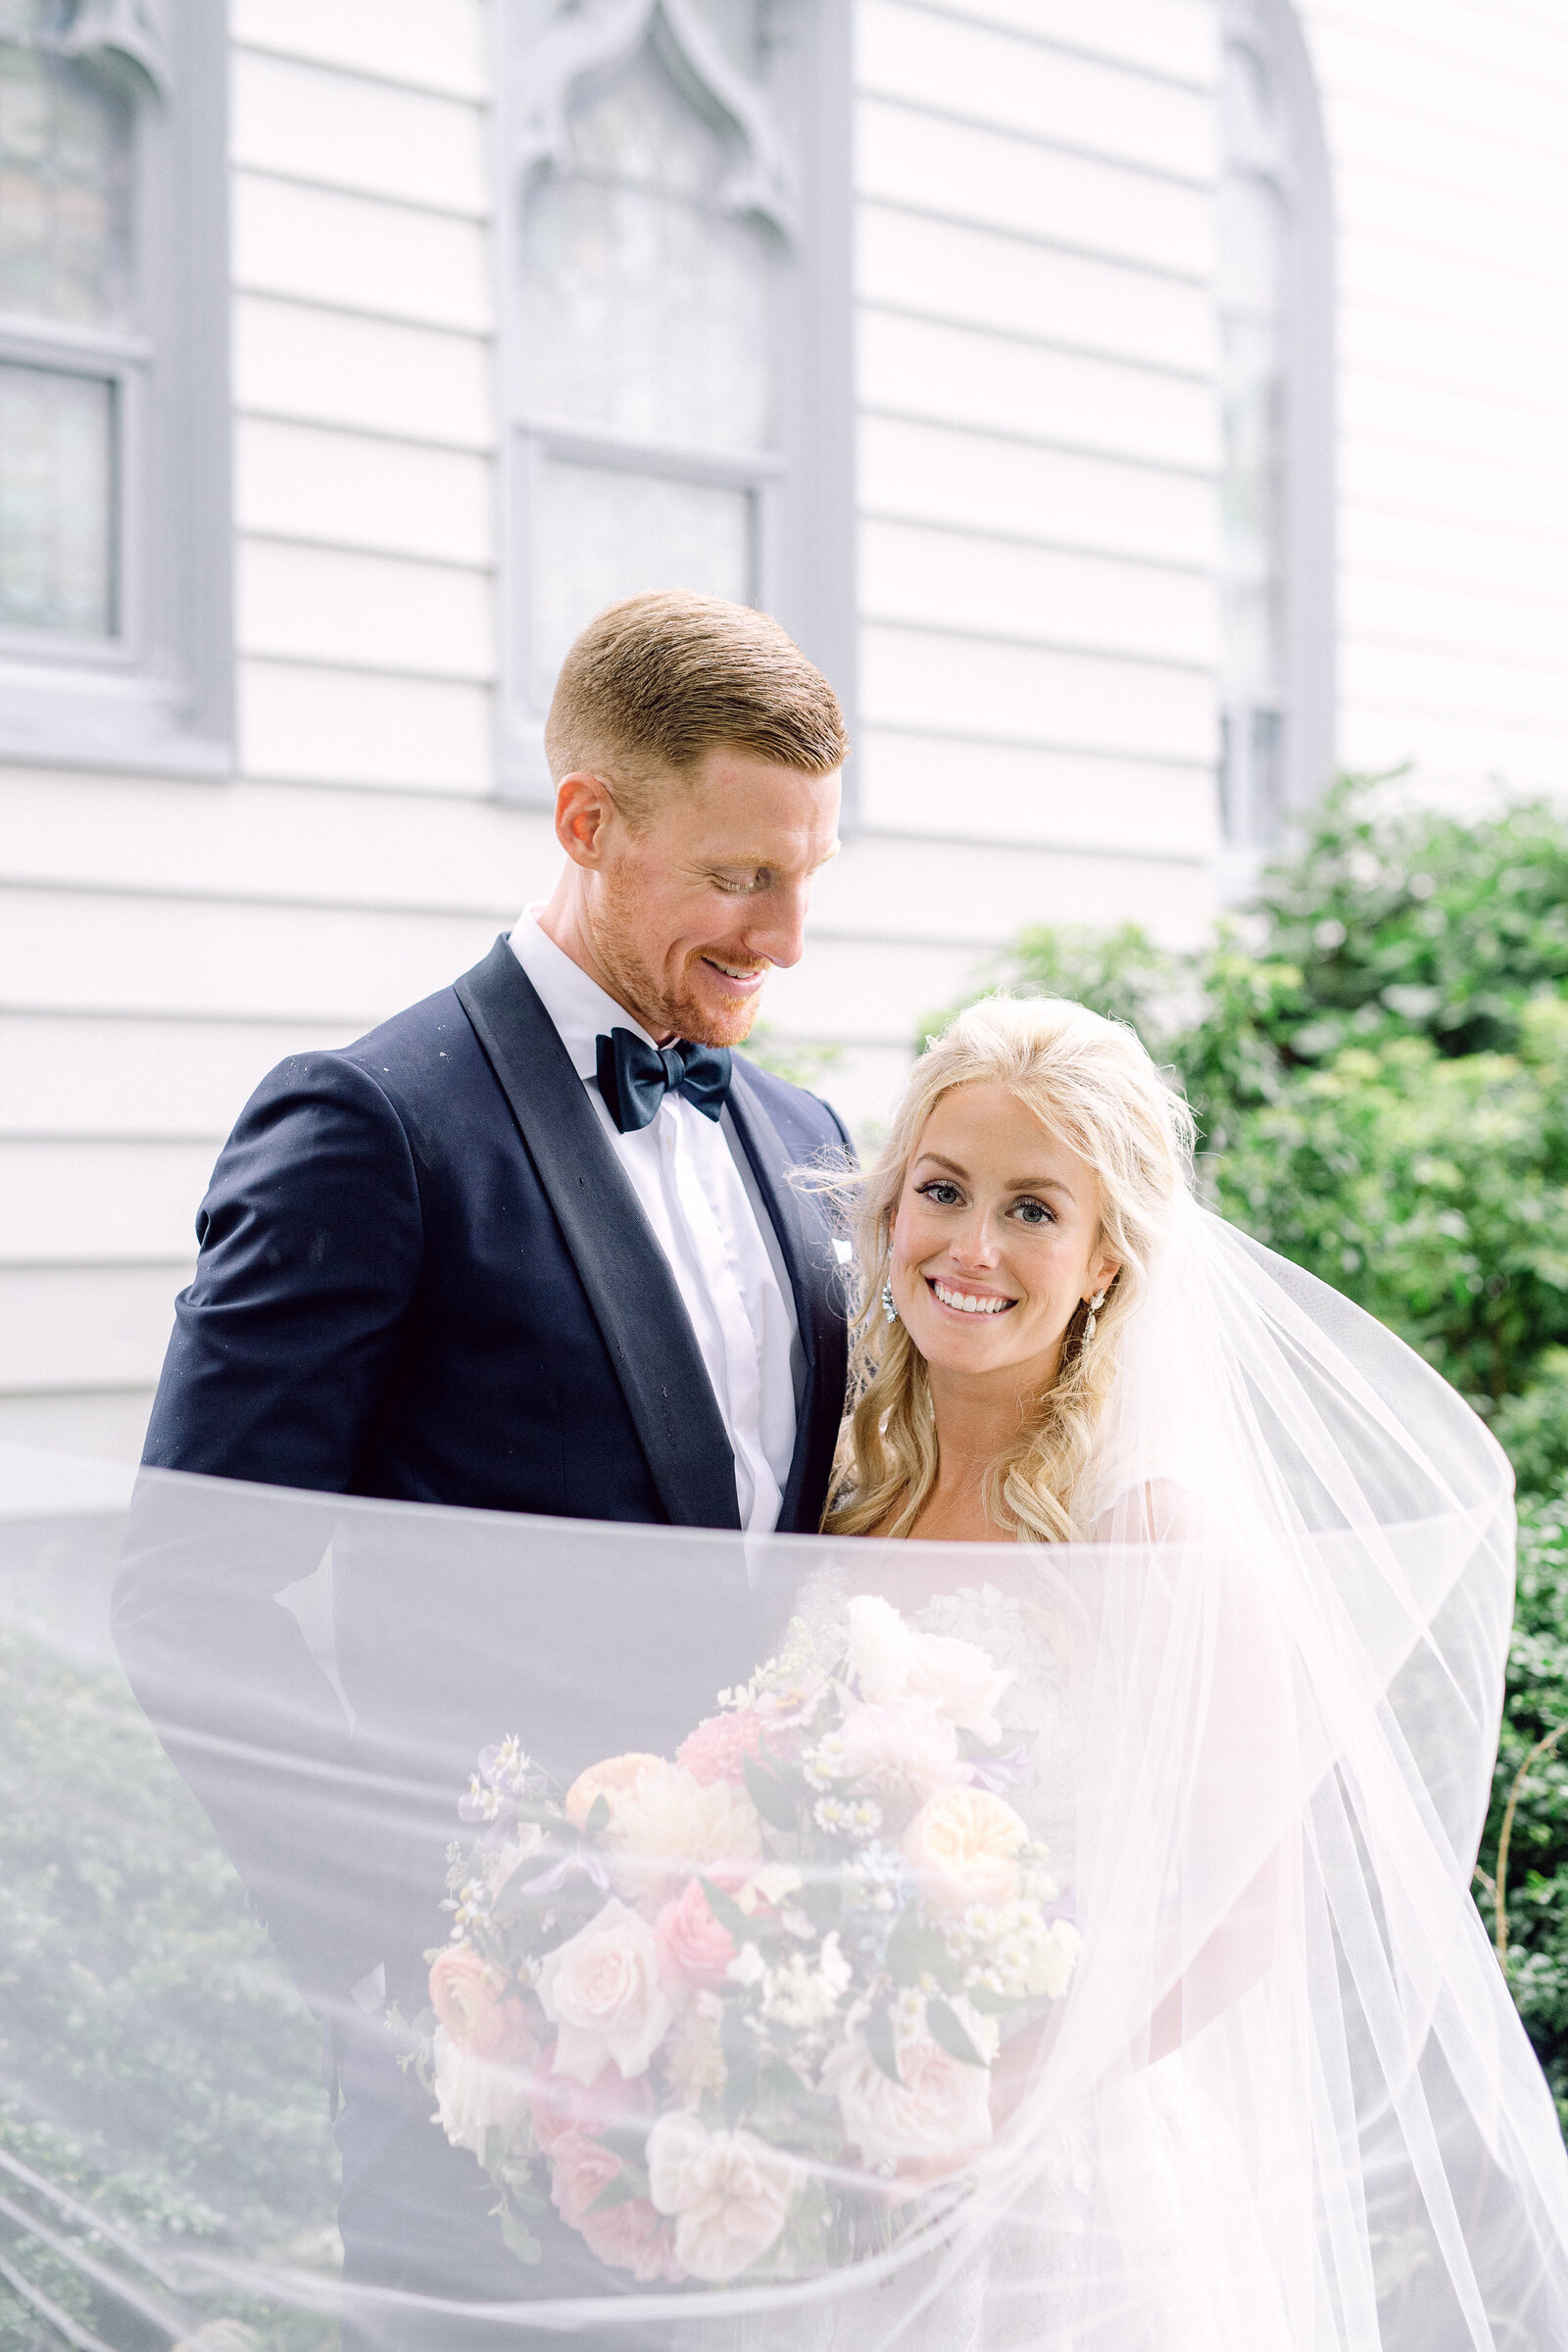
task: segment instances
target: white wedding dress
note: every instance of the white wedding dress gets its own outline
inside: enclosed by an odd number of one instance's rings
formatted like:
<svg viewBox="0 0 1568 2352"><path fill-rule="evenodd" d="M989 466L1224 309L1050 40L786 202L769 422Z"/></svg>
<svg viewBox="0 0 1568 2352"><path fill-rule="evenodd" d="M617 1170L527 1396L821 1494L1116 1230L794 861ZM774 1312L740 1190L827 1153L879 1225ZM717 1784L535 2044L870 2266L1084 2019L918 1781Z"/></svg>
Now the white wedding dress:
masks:
<svg viewBox="0 0 1568 2352"><path fill-rule="evenodd" d="M1134 2231L1140 2250L1141 2313L1118 2320L1117 2350L1139 2343L1150 2352L1292 2352L1292 2339L1258 2228L1242 2154L1218 2110L1177 2051L1119 2084L1098 2115L1088 2102L1054 2119L1054 2144L1025 2196L987 2234L984 2245L955 2264L945 2247L860 2290L742 2324L744 2352L1088 2352L1096 2229ZM1015 1674L1001 1705L1007 1726L1030 1736L1027 1766L1006 1794L1050 1852L1052 1871L1067 1896L1075 1881L1073 1771L1062 1666L1045 1631L1017 1597L989 1582L956 1587L905 1613L912 1630L972 1642ZM827 1667L844 1652L856 1548L846 1545L801 1593L801 1615L818 1662ZM1105 2132L1114 2137L1117 2180L1102 2180L1097 2153ZM1131 2194L1142 2204L1136 2217L1125 2210Z"/></svg>

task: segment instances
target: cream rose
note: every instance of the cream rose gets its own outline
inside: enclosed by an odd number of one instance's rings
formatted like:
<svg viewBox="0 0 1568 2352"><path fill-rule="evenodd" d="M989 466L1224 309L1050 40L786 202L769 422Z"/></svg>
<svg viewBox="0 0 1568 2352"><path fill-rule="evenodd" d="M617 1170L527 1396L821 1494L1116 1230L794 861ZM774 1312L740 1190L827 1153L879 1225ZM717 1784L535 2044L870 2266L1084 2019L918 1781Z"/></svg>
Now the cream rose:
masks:
<svg viewBox="0 0 1568 2352"><path fill-rule="evenodd" d="M847 2138L858 2147L866 2166L907 2161L958 2163L990 2141L993 2132L990 2104L991 2070L955 2059L923 2030L898 2043L899 2083L889 2080L859 2035L832 2055L823 2070L823 2082L837 2094ZM959 1996L951 2005L979 2049L987 2046L986 2025Z"/></svg>
<svg viewBox="0 0 1568 2352"><path fill-rule="evenodd" d="M662 1764L663 1759L648 1753L630 1752L599 1763L586 1769L573 1783L564 1800L567 1817L579 1832L585 1829L589 1813L597 1796L604 1793L612 1811L648 1769Z"/></svg>
<svg viewBox="0 0 1568 2352"><path fill-rule="evenodd" d="M869 1785L884 1796L917 1803L937 1790L967 1780L971 1771L960 1755L956 1730L927 1702L912 1698L861 1706L846 1719L840 1732L834 1775Z"/></svg>
<svg viewBox="0 0 1568 2352"><path fill-rule="evenodd" d="M469 2149L483 2161L488 2133L495 2127L508 2134L528 2121L532 2075L527 2065L512 2065L462 2050L439 2025L434 2035L434 2086L438 2104L435 2118L454 2146Z"/></svg>
<svg viewBox="0 0 1568 2352"><path fill-rule="evenodd" d="M544 1958L539 1972L538 1996L547 2016L559 2031L552 2070L588 2085L612 2061L624 2079L642 2075L670 2026L674 2012L662 1981L659 1949L652 1930L638 1914L612 1896L586 1927Z"/></svg>
<svg viewBox="0 0 1568 2352"><path fill-rule="evenodd" d="M760 1859L762 1849L760 1818L747 1790L725 1781L703 1784L680 1766L662 1763L645 1771L615 1803L604 1842L613 1884L628 1897L658 1905L696 1873L730 1875L723 1866Z"/></svg>
<svg viewBox="0 0 1568 2352"><path fill-rule="evenodd" d="M659 2212L675 2218L674 2245L677 2262L694 2277L713 2283L729 2279L764 2254L779 2236L805 2176L799 2163L743 2131L710 2132L695 2116L675 2110L662 2115L648 2137L647 2154L651 2200Z"/></svg>
<svg viewBox="0 0 1568 2352"><path fill-rule="evenodd" d="M1017 1851L1028 1841L1028 1827L1014 1808L991 1791L970 1787L942 1789L924 1803L905 1832L901 1848L927 1897L943 1907L961 1910L972 1904L997 1905L1014 1900L1018 1892Z"/></svg>
<svg viewBox="0 0 1568 2352"><path fill-rule="evenodd" d="M1015 1669L998 1668L987 1652L975 1644L953 1638L915 1633L889 1602L876 1595L859 1595L849 1602L849 1673L858 1680L862 1699L875 1705L907 1698L924 1700L956 1728L968 1730L989 1743L1001 1738L1001 1726L994 1710L1015 1676Z"/></svg>

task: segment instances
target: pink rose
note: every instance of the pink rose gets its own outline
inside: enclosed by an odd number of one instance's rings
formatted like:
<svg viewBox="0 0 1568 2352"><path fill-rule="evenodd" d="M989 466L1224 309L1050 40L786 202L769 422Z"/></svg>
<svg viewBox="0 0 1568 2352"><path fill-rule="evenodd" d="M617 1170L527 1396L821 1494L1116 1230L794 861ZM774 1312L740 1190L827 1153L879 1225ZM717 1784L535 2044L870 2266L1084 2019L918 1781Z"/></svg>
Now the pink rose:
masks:
<svg viewBox="0 0 1568 2352"><path fill-rule="evenodd" d="M768 2251L784 2230L792 2203L808 2177L800 2160L743 2131L710 2132L696 2116L667 2111L653 2129L647 2147L652 2200L660 2212L674 2217L675 2257L692 2276L716 2284L732 2278Z"/></svg>
<svg viewBox="0 0 1568 2352"><path fill-rule="evenodd" d="M715 1715L704 1721L682 1741L675 1761L704 1786L721 1781L744 1786L746 1758L757 1756L766 1727L760 1715L749 1709Z"/></svg>
<svg viewBox="0 0 1568 2352"><path fill-rule="evenodd" d="M688 1880L680 1895L664 1905L655 1924L655 1938L668 1970L689 1985L721 1989L727 1983L727 1970L737 1948L729 1932L715 1919L699 1879Z"/></svg>
<svg viewBox="0 0 1568 2352"><path fill-rule="evenodd" d="M613 2068L605 2069L591 2085L583 2085L569 2077L540 2070L531 2086L530 2107L536 2142L543 2153L553 2158L557 2145L567 2135L587 2135L649 2119L653 2113L653 2097L646 2076L629 2082Z"/></svg>
<svg viewBox="0 0 1568 2352"><path fill-rule="evenodd" d="M925 1702L913 1699L899 1699L860 1706L846 1718L839 1733L838 1752L833 1768L835 1776L868 1784L886 1798L918 1804L937 1790L969 1781L972 1771L961 1755L956 1728Z"/></svg>
<svg viewBox="0 0 1568 2352"><path fill-rule="evenodd" d="M832 2052L823 2070L823 2083L837 2093L847 2139L857 2146L868 2168L888 2163L945 2164L955 2168L992 2140L991 2069L959 2061L939 2046L924 2028L897 2041L898 2082L885 2075L859 2035ZM979 2051L989 2048L987 2025L959 1995L952 2006Z"/></svg>
<svg viewBox="0 0 1568 2352"><path fill-rule="evenodd" d="M538 1997L547 2017L559 2029L553 2070L589 2084L611 2061L625 2078L643 2074L672 2021L673 2011L662 1978L658 1945L648 1923L613 1896L583 1929L546 1955L539 1968Z"/></svg>
<svg viewBox="0 0 1568 2352"><path fill-rule="evenodd" d="M429 1997L440 2025L455 2047L471 2055L501 2061L514 2061L530 2055L537 2044L522 2001L514 1995L504 1997L505 1978L467 1945L459 1944L441 1952L431 1968L428 1982Z"/></svg>
<svg viewBox="0 0 1568 2352"><path fill-rule="evenodd" d="M579 2233L597 2259L612 2267L629 2270L640 2282L679 2280L684 2275L674 2256L672 2230L648 2199L631 2199L595 2212L595 2201L622 2173L622 2159L586 2132L571 2130L558 2139L552 2151L552 2199L564 2222Z"/></svg>

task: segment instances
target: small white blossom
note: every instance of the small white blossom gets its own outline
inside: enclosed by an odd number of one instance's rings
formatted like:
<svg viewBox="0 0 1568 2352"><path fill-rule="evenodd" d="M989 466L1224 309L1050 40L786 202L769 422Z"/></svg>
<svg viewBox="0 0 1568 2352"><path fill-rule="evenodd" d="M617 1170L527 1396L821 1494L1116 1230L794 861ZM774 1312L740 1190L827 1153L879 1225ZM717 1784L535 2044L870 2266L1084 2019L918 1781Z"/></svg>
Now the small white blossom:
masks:
<svg viewBox="0 0 1568 2352"><path fill-rule="evenodd" d="M767 1977L768 1972L758 1945L754 1942L748 1941L728 1964L725 1974L730 1981L747 1988L755 1986Z"/></svg>

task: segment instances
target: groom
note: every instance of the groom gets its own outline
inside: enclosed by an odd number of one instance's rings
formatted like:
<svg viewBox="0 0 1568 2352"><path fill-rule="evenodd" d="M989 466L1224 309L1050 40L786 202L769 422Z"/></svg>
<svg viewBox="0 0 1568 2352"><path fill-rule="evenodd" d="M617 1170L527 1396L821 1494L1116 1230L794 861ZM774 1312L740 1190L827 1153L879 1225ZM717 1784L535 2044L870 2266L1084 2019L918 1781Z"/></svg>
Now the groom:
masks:
<svg viewBox="0 0 1568 2352"><path fill-rule="evenodd" d="M798 961L811 879L835 850L845 731L833 690L771 619L715 600L662 593L611 607L569 650L545 732L564 864L556 889L463 977L343 1050L293 1056L261 1084L223 1149L198 1218L199 1268L181 1298L146 1443L147 1465L260 1485L548 1516L763 1533L816 1529L846 1393L846 1329L828 1230L787 1172L849 1145L830 1107L730 1053L751 1031L768 970ZM359 1892L322 1917L300 1889L340 1881L347 1839L307 1823L303 1799L218 1779L223 1755L266 1753L269 1721L304 1726L325 1788L344 1784L315 1667L276 1594L315 1565L281 1537L223 1551L233 1600L198 1592L192 1545L154 1528L122 1568L115 1624L131 1680L213 1815L300 1984L332 2025L348 2282L421 2294L604 2291L581 2275L581 2244L544 2227L547 2277L507 2268L480 2168L431 2129L428 2096L397 2073L377 2018L383 1994L419 2006L420 1947L438 1938L439 1840L426 1877L356 1854ZM354 1714L353 1785L406 1786L435 1745L466 1777L473 1725L491 1737L525 1684L550 1716L551 1589L529 1616L513 1579L514 1627L491 1646L508 1693L451 1700L408 1627L453 1595L422 1593L407 1558L356 1578L344 1636L348 1534L334 1543L340 1658ZM675 1737L757 1653L713 1677L688 1635L692 1686L636 1746ZM368 2319L364 2343L425 2345L423 2333ZM239 1678L241 1722L205 1698ZM448 1778L439 1839L454 1834ZM398 1748L412 1717L425 1746Z"/></svg>

